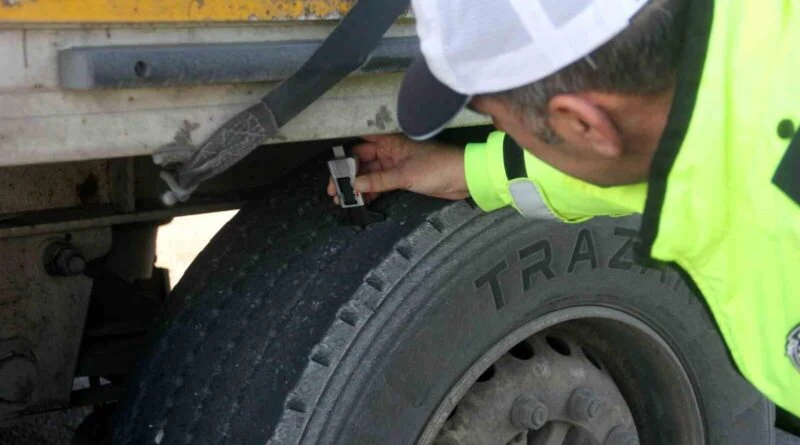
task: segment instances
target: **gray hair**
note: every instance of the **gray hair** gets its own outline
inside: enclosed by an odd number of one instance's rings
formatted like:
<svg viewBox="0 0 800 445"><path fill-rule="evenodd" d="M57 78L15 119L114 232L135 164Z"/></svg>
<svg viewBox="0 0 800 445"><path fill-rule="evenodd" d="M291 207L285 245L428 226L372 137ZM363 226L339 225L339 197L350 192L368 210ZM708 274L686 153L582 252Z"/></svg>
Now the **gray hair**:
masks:
<svg viewBox="0 0 800 445"><path fill-rule="evenodd" d="M552 98L561 94L571 94L588 91L644 96L662 93L673 87L676 81L685 29L683 15L685 0L652 0L633 18L629 27L613 39L587 56L552 75L534 83L506 91L484 95L508 103L516 113L523 113L535 134L545 142L551 144L559 143L561 139L548 123L548 107Z"/></svg>

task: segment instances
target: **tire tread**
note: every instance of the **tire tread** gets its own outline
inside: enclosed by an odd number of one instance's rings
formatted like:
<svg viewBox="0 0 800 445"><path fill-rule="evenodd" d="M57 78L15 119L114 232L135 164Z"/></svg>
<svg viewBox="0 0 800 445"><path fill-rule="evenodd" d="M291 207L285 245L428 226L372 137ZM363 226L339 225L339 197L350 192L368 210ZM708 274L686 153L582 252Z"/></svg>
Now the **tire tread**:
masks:
<svg viewBox="0 0 800 445"><path fill-rule="evenodd" d="M477 216L479 212L465 203L455 204L403 194L390 195L374 207L387 218L363 229L349 225L314 186L324 183L324 171L302 175L272 190L272 195L244 207L209 243L172 292L182 305L136 373L139 379L120 414L115 436L121 445L152 442L159 433L166 443L228 444L258 372L283 359L293 361L302 378L274 389L280 401L280 418L273 419L272 443L299 443L307 417L308 407L314 406L338 361L361 328L404 272L460 223L465 212ZM311 284L349 252L350 263L357 257L363 277L355 287L333 282L321 283L342 301L335 317L327 321L308 319L307 323L318 325L314 333L297 333L291 321L306 312L310 293L323 294ZM289 335L316 336L313 347L302 356L286 357L290 352L278 345ZM221 395L219 389L230 376L229 365L235 355L248 362L237 375L243 376L235 395ZM260 329L265 312L272 321L264 342L254 350L242 351L247 336ZM219 417L219 430L209 432L202 419L210 415ZM210 370L204 378L193 377L199 367ZM369 251L379 237L386 248ZM288 293L294 288L292 299L279 298ZM245 317L237 320L236 313L245 313ZM285 201L275 196L293 196ZM209 360L209 351L218 352ZM275 355L276 348L284 355ZM291 439L285 432L293 431Z"/></svg>

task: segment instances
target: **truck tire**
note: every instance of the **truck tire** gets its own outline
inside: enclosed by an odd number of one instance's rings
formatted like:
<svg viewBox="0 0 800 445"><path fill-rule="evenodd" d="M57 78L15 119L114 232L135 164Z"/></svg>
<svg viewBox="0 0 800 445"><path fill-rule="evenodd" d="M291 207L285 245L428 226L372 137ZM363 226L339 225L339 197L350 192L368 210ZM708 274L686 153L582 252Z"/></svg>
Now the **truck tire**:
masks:
<svg viewBox="0 0 800 445"><path fill-rule="evenodd" d="M774 408L736 372L707 308L675 269L643 267L632 260L638 219L599 219L577 225L525 220L510 210L484 214L468 202L446 202L408 194L392 195L372 206L381 217L364 229L344 223L319 189L325 178L311 175L276 189L272 198L247 205L210 243L174 291L184 302L133 377L115 425L115 444L194 444L203 445L480 443L493 433L492 443L716 444L745 445L774 443ZM595 385L603 403L616 409L583 414L575 395ZM539 403L537 397L550 403L541 425L526 425L525 403ZM541 379L520 378L518 382L505 378L506 367L522 364ZM535 438L559 429L566 435L562 442ZM531 394L531 386L545 382L552 394ZM595 442L580 442L584 434L594 434ZM508 441L509 424L520 432ZM524 402L505 403L509 396Z"/></svg>

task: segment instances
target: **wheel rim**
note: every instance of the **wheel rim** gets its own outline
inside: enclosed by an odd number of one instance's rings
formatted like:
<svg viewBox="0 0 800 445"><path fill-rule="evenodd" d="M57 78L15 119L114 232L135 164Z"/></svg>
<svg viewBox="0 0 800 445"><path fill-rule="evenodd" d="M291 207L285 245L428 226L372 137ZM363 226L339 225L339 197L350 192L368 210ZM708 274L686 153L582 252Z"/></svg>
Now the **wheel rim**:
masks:
<svg viewBox="0 0 800 445"><path fill-rule="evenodd" d="M542 316L507 335L476 361L451 390L429 421L418 443L439 445L480 443L554 445L590 444L623 445L673 443L704 444L704 431L700 407L690 379L680 360L664 338L642 321L616 309L585 306L565 309Z"/></svg>

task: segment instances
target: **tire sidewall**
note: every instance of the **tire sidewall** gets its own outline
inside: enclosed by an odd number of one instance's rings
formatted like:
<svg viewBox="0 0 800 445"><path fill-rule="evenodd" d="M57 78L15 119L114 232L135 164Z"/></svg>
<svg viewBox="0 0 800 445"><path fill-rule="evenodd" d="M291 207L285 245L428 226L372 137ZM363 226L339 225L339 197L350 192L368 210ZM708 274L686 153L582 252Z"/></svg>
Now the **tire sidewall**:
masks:
<svg viewBox="0 0 800 445"><path fill-rule="evenodd" d="M741 378L732 365L721 338L703 302L674 268L648 268L635 263L632 255L639 218L599 219L576 225L524 220L508 210L478 217L458 228L410 266L408 271L387 294L358 335L325 388L310 423L312 432L304 437L303 443L414 443L440 403L469 368L497 342L521 326L554 311L582 306L609 307L637 318L660 335L678 357L692 383L702 416L708 444L769 443L769 409L764 399Z"/></svg>

